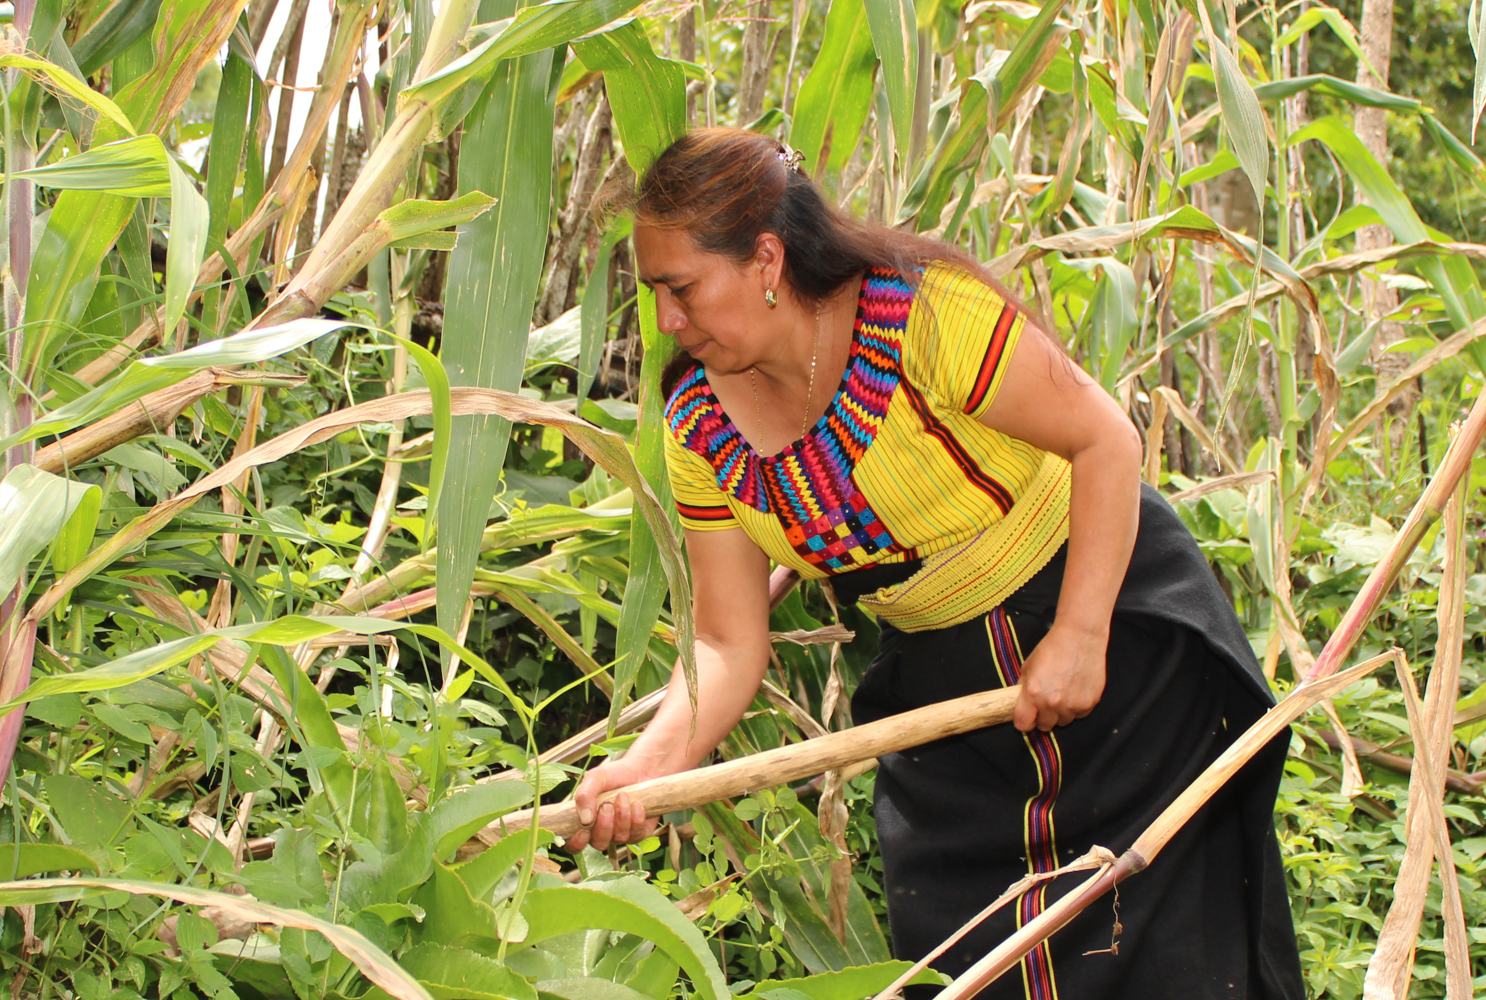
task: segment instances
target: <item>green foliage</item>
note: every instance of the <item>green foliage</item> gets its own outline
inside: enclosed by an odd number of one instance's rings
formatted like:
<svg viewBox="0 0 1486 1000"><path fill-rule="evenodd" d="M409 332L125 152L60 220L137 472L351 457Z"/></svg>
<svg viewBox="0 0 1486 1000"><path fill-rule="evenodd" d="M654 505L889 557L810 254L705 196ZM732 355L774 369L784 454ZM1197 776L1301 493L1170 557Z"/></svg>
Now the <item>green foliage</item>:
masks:
<svg viewBox="0 0 1486 1000"><path fill-rule="evenodd" d="M1362 225L1383 222L1401 242L1479 238L1486 197L1470 137L1477 76L1466 7L1423 0L1396 8L1389 89L1356 86L1358 5L1238 8L1239 23L1205 23L1179 77L1156 49L1183 8L817 0L762 24L714 1L693 10L612 2L391 4L341 3L303 139L275 147L280 92L258 74L277 39L250 51L258 10L221 0L40 4L25 51L2 55L7 390L0 411L0 699L18 730L0 825L0 895L8 908L0 925L0 973L29 999L499 997L510 1000L865 999L899 975L885 934L870 771L845 785L846 829L823 835L810 784L671 815L659 834L618 854L569 857L540 829L500 838L502 814L565 794L582 766L628 745L618 731L539 757L662 685L690 647L689 597L663 473L659 374L670 352L635 270L621 194L678 133L709 120L767 130L805 153L805 167L846 209L959 243L1037 310L1147 435L1154 482L1171 493L1238 470L1271 474L1178 504L1282 690L1295 679L1275 624L1287 601L1313 653L1330 634L1441 456L1450 424L1481 387L1479 344L1427 369L1419 398L1312 462L1336 428L1364 409L1393 372L1485 313L1474 263L1459 253L1347 264ZM1342 768L1318 715L1297 725L1277 815L1310 989L1316 997L1358 997L1404 850L1407 778L1367 760L1359 796L1341 795ZM875 648L875 623L843 608L855 637L833 662L829 647L780 645L762 697L720 751L734 757L807 737L801 718L852 692ZM1401 647L1418 669L1432 662L1443 541L1428 537L1357 652ZM1469 927L1486 923L1481 795L1452 790L1444 803ZM1335 699L1348 732L1400 755L1412 738L1395 682L1378 678ZM1486 572L1472 511L1461 712L1486 701ZM1426 900L1413 995L1444 995L1439 884ZM1486 719L1457 725L1449 763L1461 788L1479 787ZM820 589L805 587L774 611L776 631L813 630L834 620ZM1373 158L1353 134L1355 106L1387 109L1392 158ZM1384 280L1401 299L1386 337L1356 278ZM521 393L496 414L469 410L470 385ZM382 41L378 66L357 77L370 31ZM354 406L367 418L326 429L312 422ZM831 892L843 869L836 833L854 856L845 894Z"/></svg>

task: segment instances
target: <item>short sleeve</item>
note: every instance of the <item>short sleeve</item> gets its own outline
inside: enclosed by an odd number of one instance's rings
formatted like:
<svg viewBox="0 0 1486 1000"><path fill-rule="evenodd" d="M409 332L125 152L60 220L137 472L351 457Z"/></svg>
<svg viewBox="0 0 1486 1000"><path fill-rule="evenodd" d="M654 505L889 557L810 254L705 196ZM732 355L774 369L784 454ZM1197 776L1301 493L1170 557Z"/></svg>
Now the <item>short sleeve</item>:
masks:
<svg viewBox="0 0 1486 1000"><path fill-rule="evenodd" d="M992 406L1027 318L1019 305L960 269L938 266L926 269L917 292L908 331L907 355L919 354L912 360L905 358L934 391L942 403L978 419Z"/></svg>
<svg viewBox="0 0 1486 1000"><path fill-rule="evenodd" d="M740 527L739 523L732 513L709 465L703 457L685 448L669 430L665 436L665 457L672 490L682 525L685 529L697 531L712 531Z"/></svg>

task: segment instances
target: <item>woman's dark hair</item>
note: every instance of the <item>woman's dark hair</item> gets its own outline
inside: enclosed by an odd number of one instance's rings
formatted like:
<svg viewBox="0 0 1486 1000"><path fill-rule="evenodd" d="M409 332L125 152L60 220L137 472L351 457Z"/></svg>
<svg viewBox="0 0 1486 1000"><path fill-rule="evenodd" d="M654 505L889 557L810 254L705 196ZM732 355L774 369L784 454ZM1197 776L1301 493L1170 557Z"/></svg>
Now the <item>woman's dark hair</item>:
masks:
<svg viewBox="0 0 1486 1000"><path fill-rule="evenodd" d="M972 256L947 243L856 219L831 206L805 172L786 165L787 150L775 139L742 129L717 127L694 130L679 138L661 155L639 183L634 200L635 225L687 231L699 250L722 255L740 266L754 258L760 233L773 232L784 245L784 278L789 290L808 303L820 302L871 267L897 271L912 283L920 265L941 261L966 270L1011 299ZM683 352L669 364L661 379L666 396L694 362Z"/></svg>

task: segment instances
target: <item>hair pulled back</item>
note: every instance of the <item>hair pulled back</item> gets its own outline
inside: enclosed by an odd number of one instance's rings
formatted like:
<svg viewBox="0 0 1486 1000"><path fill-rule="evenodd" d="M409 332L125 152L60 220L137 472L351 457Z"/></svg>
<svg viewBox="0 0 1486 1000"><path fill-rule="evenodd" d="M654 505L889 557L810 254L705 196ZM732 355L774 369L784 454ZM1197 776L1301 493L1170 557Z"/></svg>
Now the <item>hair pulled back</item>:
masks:
<svg viewBox="0 0 1486 1000"><path fill-rule="evenodd" d="M787 149L772 137L736 128L715 127L693 130L675 141L657 160L638 185L635 201L635 224L688 232L700 250L721 255L740 265L753 259L760 234L773 232L784 245L784 277L790 291L806 302L821 301L871 266L898 270L912 281L915 267L933 261L943 261L980 271L973 258L949 244L858 220L828 204L805 171L786 165Z"/></svg>
<svg viewBox="0 0 1486 1000"><path fill-rule="evenodd" d="M806 303L819 303L872 267L899 271L909 283L916 280L918 267L935 261L956 265L1001 290L970 255L950 244L859 220L831 206L805 172L787 165L788 151L776 139L742 129L720 127L691 130L664 151L638 184L634 202L635 225L688 232L698 249L723 256L741 266L754 258L760 234L773 232L784 246L783 278L787 291ZM683 352L667 369L661 381L667 395L693 362Z"/></svg>

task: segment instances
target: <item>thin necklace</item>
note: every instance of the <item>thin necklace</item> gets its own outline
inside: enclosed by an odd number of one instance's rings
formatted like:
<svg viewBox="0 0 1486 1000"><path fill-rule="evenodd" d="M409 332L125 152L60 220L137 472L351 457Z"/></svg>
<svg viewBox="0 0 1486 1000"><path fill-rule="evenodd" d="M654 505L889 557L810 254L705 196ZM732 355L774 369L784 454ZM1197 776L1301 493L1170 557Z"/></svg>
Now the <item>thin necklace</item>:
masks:
<svg viewBox="0 0 1486 1000"><path fill-rule="evenodd" d="M817 307L815 314L815 332L805 407L800 436L801 440L807 435L810 424L809 417L812 405L814 380L816 372L821 325L821 308ZM762 434L763 424L761 405L756 382L756 367L750 367L750 379L757 418Z"/></svg>

